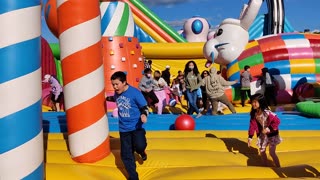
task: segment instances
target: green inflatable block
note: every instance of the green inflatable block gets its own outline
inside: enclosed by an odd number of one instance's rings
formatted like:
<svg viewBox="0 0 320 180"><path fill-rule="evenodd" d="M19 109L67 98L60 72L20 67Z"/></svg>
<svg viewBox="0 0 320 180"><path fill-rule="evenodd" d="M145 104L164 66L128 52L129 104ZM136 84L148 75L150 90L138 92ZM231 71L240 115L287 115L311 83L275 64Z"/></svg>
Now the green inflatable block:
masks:
<svg viewBox="0 0 320 180"><path fill-rule="evenodd" d="M320 118L320 102L316 102L312 101L309 100L309 101L300 102L296 104L296 107L297 111L298 111L305 115L312 117Z"/></svg>

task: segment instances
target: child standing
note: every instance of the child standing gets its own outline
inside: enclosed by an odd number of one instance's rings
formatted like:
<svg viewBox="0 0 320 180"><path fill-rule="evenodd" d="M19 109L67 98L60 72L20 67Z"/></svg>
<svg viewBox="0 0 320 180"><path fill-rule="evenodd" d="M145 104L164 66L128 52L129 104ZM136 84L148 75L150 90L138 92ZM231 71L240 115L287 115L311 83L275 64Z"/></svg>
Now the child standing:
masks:
<svg viewBox="0 0 320 180"><path fill-rule="evenodd" d="M129 176L128 179L133 180L139 180L138 174L136 170L134 151L136 151L141 157L144 162L147 158L147 154L145 152L147 145L146 136L146 132L142 124L147 122L148 110L147 103L141 92L137 89L127 84L126 75L124 72L119 71L112 74L111 79L112 85L115 91L114 96L108 96L106 101L115 101L117 105L118 109L119 125L120 141L121 145L121 158L127 172Z"/></svg>
<svg viewBox="0 0 320 180"><path fill-rule="evenodd" d="M244 72L241 73L241 81L240 79L241 87L240 92L241 100L241 104L243 108L245 105L246 96L248 96L250 100L251 92L250 84L252 80L253 79L251 74L250 71L250 66L246 65L245 67L244 65Z"/></svg>
<svg viewBox="0 0 320 180"><path fill-rule="evenodd" d="M249 135L248 142L248 146L251 147L252 137L256 131L258 138L257 144L261 156L263 165L267 167L267 162L266 147L269 146L269 153L272 158L274 163L276 167L280 167L280 163L277 155L276 154L276 147L281 141L279 134L279 128L280 120L277 115L270 111L264 96L258 93L251 97L251 101L252 107L250 114L250 124L248 133Z"/></svg>
<svg viewBox="0 0 320 180"><path fill-rule="evenodd" d="M192 115L194 112L199 116L203 115L201 114L197 105L197 97L198 99L197 91L200 87L202 79L196 64L194 60L193 62L192 60L186 63L184 71L184 78L186 90L186 95L188 99L188 108L187 113L188 115Z"/></svg>
<svg viewBox="0 0 320 180"><path fill-rule="evenodd" d="M172 83L172 87L170 88L172 97L173 98L179 101L180 104L182 104L182 99L181 101L182 96L182 92L180 88L180 82L178 81L181 81L177 78L175 79L174 79Z"/></svg>
<svg viewBox="0 0 320 180"><path fill-rule="evenodd" d="M163 110L167 104L166 101L166 93L165 88L167 88L167 82L161 76L161 75L160 71L156 70L154 73L154 79L156 82L156 86L154 88L154 92L156 95L159 101L157 105L157 114L161 115Z"/></svg>
<svg viewBox="0 0 320 180"><path fill-rule="evenodd" d="M50 74L46 74L44 77L43 83L49 83L51 87L51 97L50 99L53 105L52 107L52 111L56 111L59 112L60 110L60 103L63 97L63 89L58 80L51 75Z"/></svg>

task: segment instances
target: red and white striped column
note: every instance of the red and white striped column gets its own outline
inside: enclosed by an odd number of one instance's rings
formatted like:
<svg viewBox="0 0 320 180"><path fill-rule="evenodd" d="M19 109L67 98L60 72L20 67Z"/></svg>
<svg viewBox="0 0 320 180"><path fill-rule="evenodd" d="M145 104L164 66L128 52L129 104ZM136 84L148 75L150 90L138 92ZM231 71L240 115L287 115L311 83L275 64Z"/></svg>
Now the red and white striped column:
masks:
<svg viewBox="0 0 320 180"><path fill-rule="evenodd" d="M106 115L104 85L104 72L101 49L101 25L99 4L99 0L57 0L59 41L60 43L64 88L64 93L66 113L67 119L69 147L72 158L78 162L95 162L109 155L110 154L109 131L107 116Z"/></svg>

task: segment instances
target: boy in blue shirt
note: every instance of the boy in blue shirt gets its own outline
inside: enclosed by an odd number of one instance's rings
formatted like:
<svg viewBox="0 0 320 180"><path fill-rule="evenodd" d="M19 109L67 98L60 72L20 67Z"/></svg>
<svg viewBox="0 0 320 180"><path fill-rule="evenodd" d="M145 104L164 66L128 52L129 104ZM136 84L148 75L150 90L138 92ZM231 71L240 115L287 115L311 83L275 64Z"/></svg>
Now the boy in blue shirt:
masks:
<svg viewBox="0 0 320 180"><path fill-rule="evenodd" d="M112 85L115 91L114 96L108 96L106 100L116 102L118 108L119 124L119 128L121 148L121 158L129 176L128 179L133 180L139 180L138 174L136 171L136 166L134 152L135 151L139 154L144 162L147 158L145 151L147 145L146 136L146 132L142 124L147 122L147 117L149 113L147 103L143 95L137 88L130 86L127 82L125 73L120 71L116 71L111 77Z"/></svg>

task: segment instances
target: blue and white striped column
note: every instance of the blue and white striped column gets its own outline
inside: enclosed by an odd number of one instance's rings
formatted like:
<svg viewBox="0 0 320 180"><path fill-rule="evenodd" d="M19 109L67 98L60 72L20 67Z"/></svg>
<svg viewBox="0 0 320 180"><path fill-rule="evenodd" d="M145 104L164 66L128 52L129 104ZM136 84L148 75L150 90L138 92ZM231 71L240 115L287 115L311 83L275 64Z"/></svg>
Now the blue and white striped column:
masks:
<svg viewBox="0 0 320 180"><path fill-rule="evenodd" d="M44 179L44 157L43 142L41 98L41 11L40 0L0 0L0 97L0 179Z"/></svg>

